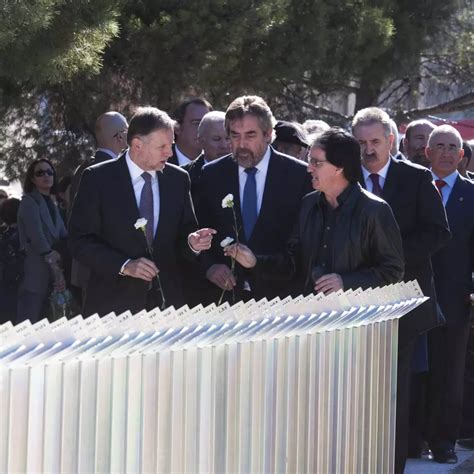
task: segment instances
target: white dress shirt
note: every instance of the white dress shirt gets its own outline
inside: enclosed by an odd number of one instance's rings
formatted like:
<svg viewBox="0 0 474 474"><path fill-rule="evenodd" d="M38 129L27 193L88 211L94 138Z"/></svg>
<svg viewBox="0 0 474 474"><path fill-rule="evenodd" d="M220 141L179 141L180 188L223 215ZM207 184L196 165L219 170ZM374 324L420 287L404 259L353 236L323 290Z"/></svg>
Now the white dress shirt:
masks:
<svg viewBox="0 0 474 474"><path fill-rule="evenodd" d="M444 181L447 184L441 188L442 202L445 207L452 191L459 174L456 169L454 172L443 178L439 178L432 170L432 174L435 181L440 180Z"/></svg>
<svg viewBox="0 0 474 474"><path fill-rule="evenodd" d="M131 159L127 150L126 155L126 161L130 174L138 209L139 207L141 194L145 181L141 175L145 172L135 163ZM151 176L151 182L153 197L154 223L153 235L155 235L158 224L160 207L159 190L159 185L156 172L152 171L148 172Z"/></svg>
<svg viewBox="0 0 474 474"><path fill-rule="evenodd" d="M381 189L383 189L387 174L391 161L390 157L389 159L384 167L376 173L372 173L367 170L363 165L362 167L362 171L365 184L366 188L369 192L373 192L373 183L369 176L372 174L378 174L379 176L379 182Z"/></svg>
<svg viewBox="0 0 474 474"><path fill-rule="evenodd" d="M175 149L178 161L179 166L183 166L191 162L192 160L190 159L180 151L178 147L175 143Z"/></svg>
<svg viewBox="0 0 474 474"><path fill-rule="evenodd" d="M266 178L267 173L270 159L271 151L268 145L267 148L261 161L256 165L257 171L255 175L256 184L257 202L257 215L259 214L262 204ZM244 189L248 175L245 171L246 168L239 166L239 191L241 207L243 203L243 199Z"/></svg>

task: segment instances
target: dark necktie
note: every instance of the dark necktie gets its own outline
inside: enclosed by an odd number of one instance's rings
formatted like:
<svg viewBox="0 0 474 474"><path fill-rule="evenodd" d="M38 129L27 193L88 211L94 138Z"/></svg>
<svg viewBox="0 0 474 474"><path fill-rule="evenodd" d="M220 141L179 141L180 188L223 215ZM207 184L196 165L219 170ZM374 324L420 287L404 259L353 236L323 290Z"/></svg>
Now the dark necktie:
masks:
<svg viewBox="0 0 474 474"><path fill-rule="evenodd" d="M247 179L244 188L243 195L242 210L243 226L247 242L249 241L257 220L257 201L256 182L255 175L257 171L256 167L244 169L247 174Z"/></svg>
<svg viewBox="0 0 474 474"><path fill-rule="evenodd" d="M148 172L144 172L141 176L145 182L141 193L139 207L140 217L145 218L147 221L145 234L149 245L151 245L153 241L154 225L154 218L153 195L151 182L152 178Z"/></svg>
<svg viewBox="0 0 474 474"><path fill-rule="evenodd" d="M439 179L435 181L435 184L441 197L442 198L443 198L443 194L442 191L443 187L447 185L447 183L443 180Z"/></svg>
<svg viewBox="0 0 474 474"><path fill-rule="evenodd" d="M382 196L382 189L380 185L379 179L379 175L377 174L370 174L369 177L371 180L373 184L372 189L372 193L380 197Z"/></svg>

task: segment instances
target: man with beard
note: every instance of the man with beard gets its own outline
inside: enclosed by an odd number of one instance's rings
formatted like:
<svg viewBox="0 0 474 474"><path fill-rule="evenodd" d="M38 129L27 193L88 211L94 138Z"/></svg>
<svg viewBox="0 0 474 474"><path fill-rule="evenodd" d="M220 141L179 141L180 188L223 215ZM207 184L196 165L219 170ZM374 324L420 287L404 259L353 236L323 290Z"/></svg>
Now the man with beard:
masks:
<svg viewBox="0 0 474 474"><path fill-rule="evenodd" d="M408 447L408 417L411 364L418 335L443 323L437 309L430 257L447 243L450 237L446 215L439 195L432 181L432 176L429 170L404 160L398 160L390 157L393 135L390 128L390 117L379 108L371 107L359 111L353 119L352 130L361 147L363 178L360 183L374 194L383 198L391 207L401 232L405 262L405 281L417 280L424 294L430 297L428 301L401 319L399 328L397 390L395 472L402 473L405 465Z"/></svg>
<svg viewBox="0 0 474 474"><path fill-rule="evenodd" d="M312 190L311 183L305 163L277 152L270 145L273 139L275 119L266 102L259 96L243 96L234 100L227 109L225 119L226 131L230 138L232 153L203 167L196 204L198 219L201 225L211 225L217 232L215 243L202 259L206 276L216 287L216 301L222 291L229 290L228 295L240 300L287 295L291 293L288 282L278 281L270 282L261 280L238 265L233 274L230 259L224 256L220 243L224 238L229 237L244 243L255 253L276 253L283 251L299 212L302 197ZM223 206L223 199L231 193L233 199L233 209Z"/></svg>
<svg viewBox="0 0 474 474"><path fill-rule="evenodd" d="M430 133L434 130L435 126L433 123L425 119L411 121L407 127L405 132L405 136L403 144L405 156L411 161L427 168L429 168L430 164L425 155L425 151Z"/></svg>

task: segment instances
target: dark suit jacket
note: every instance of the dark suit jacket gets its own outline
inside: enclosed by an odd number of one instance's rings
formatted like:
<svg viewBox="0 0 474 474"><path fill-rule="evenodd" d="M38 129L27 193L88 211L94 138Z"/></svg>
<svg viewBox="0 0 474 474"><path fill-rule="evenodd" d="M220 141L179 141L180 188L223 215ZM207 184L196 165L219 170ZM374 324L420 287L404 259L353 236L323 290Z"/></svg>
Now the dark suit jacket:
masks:
<svg viewBox="0 0 474 474"><path fill-rule="evenodd" d="M205 165L204 155L203 153L195 160L183 166L182 168L187 171L190 177L191 183L191 193L194 199L197 191L198 182L200 178L203 166Z"/></svg>
<svg viewBox="0 0 474 474"><path fill-rule="evenodd" d="M129 309L133 313L145 308L148 288L148 283L142 280L119 275L120 268L126 260L147 256L146 241L142 231L135 229L134 225L139 216L137 204L124 154L117 159L85 169L70 220L70 244L73 255L78 261L90 268L91 274L87 287L83 314L89 315L95 312L103 315L111 311L118 313ZM167 304L179 306L183 303L181 284L176 260L179 252L194 257L187 243L187 235L196 229L196 221L189 193L189 175L178 167L167 164L162 173L158 173L160 200L160 215L153 246L154 259L160 271L160 277Z"/></svg>
<svg viewBox="0 0 474 474"><path fill-rule="evenodd" d="M266 178L262 204L256 225L249 241L247 243L242 227L241 208L239 192L238 166L230 154L212 162L202 169L197 198L195 203L198 219L202 227L210 227L217 230L211 250L205 253L202 259L205 272L212 264L221 263L229 264L229 258L224 257L220 242L227 236L235 237L232 209L222 209L222 199L230 192L234 197L234 207L240 229L239 240L248 245L256 254L271 254L284 251L300 209L302 197L312 191L311 178L307 171L307 164L271 149L271 155ZM285 296L291 293L288 282L272 282L258 278L238 265L236 266L238 280L237 295L245 280L249 281L255 298Z"/></svg>
<svg viewBox="0 0 474 474"><path fill-rule="evenodd" d="M71 182L70 197L71 203L72 203L77 193L79 186L82 174L85 169L90 166L101 163L105 161L111 160L112 158L109 154L101 150L97 150L93 156L89 158L76 168L75 172Z"/></svg>
<svg viewBox="0 0 474 474"><path fill-rule="evenodd" d="M169 158L168 159L167 163L172 164L177 166L181 166L179 164L177 155L176 150L176 145L174 142L172 146L172 151L173 153L171 157Z"/></svg>
<svg viewBox="0 0 474 474"><path fill-rule="evenodd" d="M440 197L432 181L432 175L428 169L408 161L392 159L389 168L381 197L390 205L399 226L402 238L405 263L405 281L416 279L425 295L430 297L430 300L400 320L400 331L406 334L421 333L426 331L443 323L442 317L437 310L435 291L430 257L447 243L450 237L449 229L444 208Z"/></svg>
<svg viewBox="0 0 474 474"><path fill-rule="evenodd" d="M446 211L451 232L453 237L444 247L433 255L432 260L436 290L438 301L448 324L461 323L466 321L470 315L470 297L472 282L472 273L474 269L474 183L459 175L446 204Z"/></svg>
<svg viewBox="0 0 474 474"><path fill-rule="evenodd" d="M389 205L381 199L361 188L359 183L349 185L344 192L344 200L336 210L337 215L333 241L332 271L342 276L344 290L351 289L375 287L398 282L403 278L404 270L402 243L399 229ZM303 199L298 221L288 242L287 250L284 254L270 255L257 255L257 265L255 270L262 277L267 279L286 278L296 278L300 281L298 293L312 293L314 285L311 276L312 267L317 260L317 252L320 248L324 227L324 214L321 204L322 195L319 190L306 195Z"/></svg>

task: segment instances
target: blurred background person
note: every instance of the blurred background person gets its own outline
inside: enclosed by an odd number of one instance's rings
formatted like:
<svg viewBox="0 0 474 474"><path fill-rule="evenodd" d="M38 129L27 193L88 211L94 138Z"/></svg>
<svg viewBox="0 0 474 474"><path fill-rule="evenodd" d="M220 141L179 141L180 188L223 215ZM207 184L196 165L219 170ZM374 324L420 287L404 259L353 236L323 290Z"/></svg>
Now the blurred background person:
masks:
<svg viewBox="0 0 474 474"><path fill-rule="evenodd" d="M430 164L425 154L425 149L427 145L430 133L435 129L435 125L430 121L425 119L421 119L410 122L407 126L403 143L403 150L407 159L424 167L429 168Z"/></svg>
<svg viewBox="0 0 474 474"><path fill-rule="evenodd" d="M307 161L308 148L309 144L306 133L302 126L296 122L278 121L274 128L275 132L275 139L272 144L275 149L281 153L291 156L305 162Z"/></svg>
<svg viewBox="0 0 474 474"><path fill-rule="evenodd" d="M6 198L0 205L0 220L2 223L0 226L0 324L9 321L16 321L16 316L17 296L19 283L23 274L23 256L20 250L19 239L17 224L17 215L20 202L17 198Z"/></svg>
<svg viewBox="0 0 474 474"><path fill-rule="evenodd" d="M18 294L18 308L17 323L27 319L33 323L39 320L41 316L45 314L47 301L52 288L57 291L65 291L65 280L62 272L59 268L61 261L61 256L57 249L61 247L61 241L67 235L65 226L56 203L52 196L56 193L56 175L52 163L46 159L39 159L32 162L27 170L23 186L24 194L18 210L18 226L21 249L25 252L24 274L20 286Z"/></svg>

